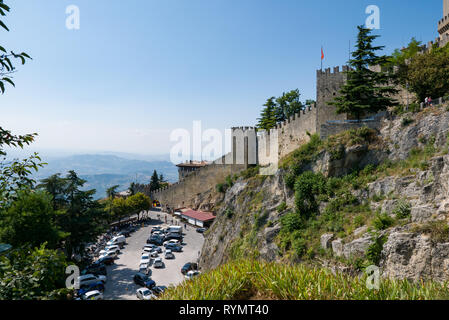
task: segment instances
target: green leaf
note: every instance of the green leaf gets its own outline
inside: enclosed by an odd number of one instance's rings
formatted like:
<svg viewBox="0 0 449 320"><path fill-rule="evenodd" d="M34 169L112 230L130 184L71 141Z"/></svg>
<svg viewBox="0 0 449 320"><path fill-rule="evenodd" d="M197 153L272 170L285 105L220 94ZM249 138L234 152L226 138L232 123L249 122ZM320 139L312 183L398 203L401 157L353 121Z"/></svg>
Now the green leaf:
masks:
<svg viewBox="0 0 449 320"><path fill-rule="evenodd" d="M7 82L11 84L11 85L15 87L15 85L13 81L9 78L5 78L7 77L3 78L2 80Z"/></svg>
<svg viewBox="0 0 449 320"><path fill-rule="evenodd" d="M9 31L8 27L0 20L0 26L4 28L5 30Z"/></svg>

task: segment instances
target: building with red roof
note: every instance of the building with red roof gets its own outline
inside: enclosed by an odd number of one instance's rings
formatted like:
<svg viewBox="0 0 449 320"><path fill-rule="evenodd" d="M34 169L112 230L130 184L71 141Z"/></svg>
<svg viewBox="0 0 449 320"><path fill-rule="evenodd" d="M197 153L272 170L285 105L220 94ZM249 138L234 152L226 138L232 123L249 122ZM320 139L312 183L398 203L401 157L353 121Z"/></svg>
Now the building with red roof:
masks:
<svg viewBox="0 0 449 320"><path fill-rule="evenodd" d="M208 212L197 211L190 209L183 212L181 212L181 218L185 219L190 224L201 227L208 227L214 221L215 217L212 213Z"/></svg>

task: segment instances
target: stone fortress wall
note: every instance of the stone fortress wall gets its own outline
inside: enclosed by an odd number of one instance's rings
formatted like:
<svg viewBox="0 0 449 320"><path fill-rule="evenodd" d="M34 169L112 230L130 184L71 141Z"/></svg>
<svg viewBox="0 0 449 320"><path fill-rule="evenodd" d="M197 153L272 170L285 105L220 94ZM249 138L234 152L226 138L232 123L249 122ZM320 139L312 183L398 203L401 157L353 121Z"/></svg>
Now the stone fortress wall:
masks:
<svg viewBox="0 0 449 320"><path fill-rule="evenodd" d="M262 166L266 166L275 163L309 141L312 134L319 134L322 126L330 120L347 120L346 115L335 115L335 107L327 105L327 101L331 100L337 96L341 87L345 82L345 73L347 67L340 68L336 66L332 73L330 68L317 72L317 102L294 115L268 132L251 127L238 127L232 128L231 143L231 152L216 160L211 164L189 174L181 181L170 186L151 193L151 198L160 202L163 206L172 209L193 206L198 195L213 188L218 184L224 182L227 176L236 174L246 169L250 166L258 164Z"/></svg>
<svg viewBox="0 0 449 320"><path fill-rule="evenodd" d="M211 164L201 168L185 177L185 179L169 187L155 191L150 194L153 200L159 200L164 207L175 208L193 206L198 195L209 190L225 180L227 176L236 174L246 169L251 165L257 164L263 167L276 163L282 158L309 141L311 134L318 134L323 140L331 135L350 129L366 126L373 128L378 128L383 114L374 115L368 120L361 123L350 122L346 114L337 115L335 107L326 103L336 98L342 86L346 81L347 66L343 66L342 70L338 67L317 71L317 88L316 103L291 117L268 132L264 130L259 132L253 127L246 127L232 128L231 152L218 159ZM449 42L449 0L443 0L443 17L438 23L439 37L423 46L421 53L427 52L435 46L442 47ZM395 97L401 104L405 105L414 101L417 98L404 88L398 87L399 92ZM373 72L380 67L372 67Z"/></svg>

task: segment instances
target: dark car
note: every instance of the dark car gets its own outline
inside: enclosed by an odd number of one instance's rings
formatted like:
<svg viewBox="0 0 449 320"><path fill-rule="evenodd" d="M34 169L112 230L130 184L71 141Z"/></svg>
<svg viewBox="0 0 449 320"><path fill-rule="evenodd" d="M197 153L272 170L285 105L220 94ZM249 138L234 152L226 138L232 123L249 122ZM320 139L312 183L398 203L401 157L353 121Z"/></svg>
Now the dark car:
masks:
<svg viewBox="0 0 449 320"><path fill-rule="evenodd" d="M158 226L154 227L151 229L151 234L152 234L156 231L160 231L163 229L160 227L156 227Z"/></svg>
<svg viewBox="0 0 449 320"><path fill-rule="evenodd" d="M167 244L165 248L167 249L165 250L171 250L173 252L182 252L182 246L178 244L168 243L170 244Z"/></svg>
<svg viewBox="0 0 449 320"><path fill-rule="evenodd" d="M181 272L183 275L188 274L186 273L192 270L198 270L198 266L197 263L187 263L182 267Z"/></svg>
<svg viewBox="0 0 449 320"><path fill-rule="evenodd" d="M107 275L107 271L106 266L102 263L93 263L85 268L81 273L81 275L92 274L97 276L100 275Z"/></svg>
<svg viewBox="0 0 449 320"><path fill-rule="evenodd" d="M81 296L88 292L97 290L103 292L105 289L104 283L101 281L87 285L82 286L82 288L78 290L77 291L78 296Z"/></svg>
<svg viewBox="0 0 449 320"><path fill-rule="evenodd" d="M164 239L162 237L155 235L152 236L147 239L147 244L154 244L159 246L163 244Z"/></svg>
<svg viewBox="0 0 449 320"><path fill-rule="evenodd" d="M157 296L158 296L164 293L164 291L168 288L165 286L156 286L151 289L153 293Z"/></svg>
<svg viewBox="0 0 449 320"><path fill-rule="evenodd" d="M203 233L208 229L204 228L199 228L195 230L197 231L195 232L202 233Z"/></svg>
<svg viewBox="0 0 449 320"><path fill-rule="evenodd" d="M151 278L147 275L142 273L139 273L135 274L133 279L135 284L151 289L156 286L156 285L155 281L151 280Z"/></svg>
<svg viewBox="0 0 449 320"><path fill-rule="evenodd" d="M96 263L101 264L110 265L114 264L115 260L114 262L114 257L110 256L106 256L104 257L103 257L97 260Z"/></svg>

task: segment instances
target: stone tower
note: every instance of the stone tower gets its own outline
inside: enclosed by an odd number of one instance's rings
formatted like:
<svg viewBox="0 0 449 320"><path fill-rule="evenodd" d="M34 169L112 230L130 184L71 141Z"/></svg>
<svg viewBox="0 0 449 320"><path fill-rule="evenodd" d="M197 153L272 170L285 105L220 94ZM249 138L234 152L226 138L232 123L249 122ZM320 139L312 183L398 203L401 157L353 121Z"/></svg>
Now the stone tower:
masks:
<svg viewBox="0 0 449 320"><path fill-rule="evenodd" d="M339 115L336 115L336 107L326 104L337 97L341 88L346 83L346 76L345 72L349 68L344 65L341 72L339 66L333 68L333 73L329 67L323 71L318 69L317 74L317 115L316 132L320 132L321 125L331 120L346 120L347 116L343 114Z"/></svg>
<svg viewBox="0 0 449 320"><path fill-rule="evenodd" d="M449 43L449 0L443 0L443 17L438 23L438 33L439 31L441 45L439 46L443 46L448 43Z"/></svg>

